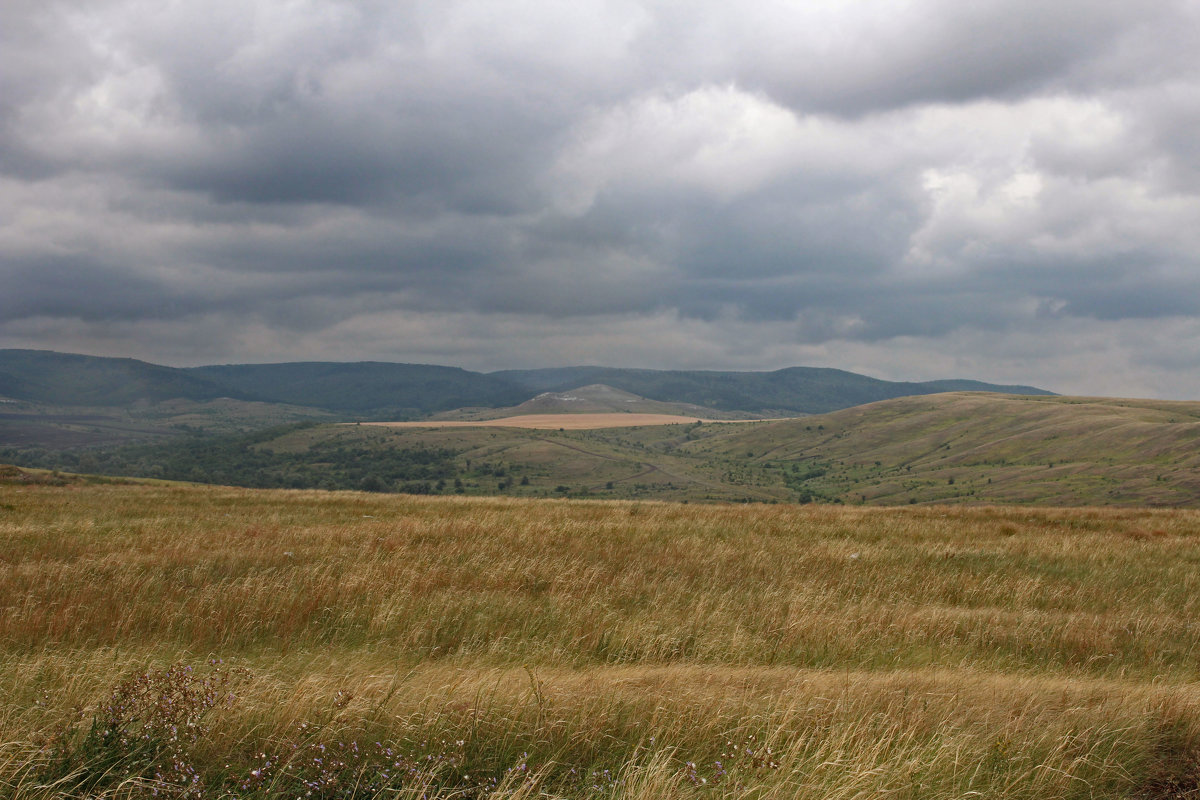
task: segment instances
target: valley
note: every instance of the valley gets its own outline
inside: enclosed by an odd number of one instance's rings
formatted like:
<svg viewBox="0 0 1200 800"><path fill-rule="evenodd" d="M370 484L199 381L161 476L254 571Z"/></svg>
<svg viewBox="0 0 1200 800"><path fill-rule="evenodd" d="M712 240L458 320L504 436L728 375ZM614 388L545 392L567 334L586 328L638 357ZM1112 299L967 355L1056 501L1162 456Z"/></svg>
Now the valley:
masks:
<svg viewBox="0 0 1200 800"><path fill-rule="evenodd" d="M665 500L699 502L808 502L875 505L1016 503L1058 506L1114 505L1200 506L1200 404L1089 398L1010 396L985 393L949 393L889 400L828 414L781 420L703 420L630 414L560 414L397 423L306 423L225 435L178 435L165 441L107 449L45 452L14 448L0 449L0 460L33 467L273 488L363 489L406 493Z"/></svg>
<svg viewBox="0 0 1200 800"><path fill-rule="evenodd" d="M247 365L179 371L139 362L2 350L0 384L11 394L0 413L0 461L31 468L268 488L320 489L435 494L721 502L816 503L881 505L1014 503L1062 506L1109 505L1194 506L1200 504L1200 403L974 391L918 392L815 413L794 409L824 407L855 392L902 390L838 371L793 369L772 373L683 373L586 368L480 375L450 368L389 364ZM652 398L609 383L584 383L566 389L555 382L603 378L656 393Z"/></svg>

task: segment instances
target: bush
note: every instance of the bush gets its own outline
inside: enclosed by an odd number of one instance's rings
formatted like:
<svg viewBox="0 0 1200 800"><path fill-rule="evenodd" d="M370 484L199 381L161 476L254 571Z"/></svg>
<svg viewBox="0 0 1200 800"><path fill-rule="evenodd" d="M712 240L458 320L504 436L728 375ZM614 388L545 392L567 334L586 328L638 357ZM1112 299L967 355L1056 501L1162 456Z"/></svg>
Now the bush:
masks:
<svg viewBox="0 0 1200 800"><path fill-rule="evenodd" d="M207 731L206 717L213 708L234 702L234 686L247 676L246 670L225 667L215 660L202 675L187 665L177 664L163 669L149 670L118 683L107 701L96 710L86 731L80 732L69 726L52 736L41 777L46 782L55 782L79 796L89 796L115 784L137 779L153 784L155 792L181 798L200 797L203 789L199 772L193 764L191 749Z"/></svg>

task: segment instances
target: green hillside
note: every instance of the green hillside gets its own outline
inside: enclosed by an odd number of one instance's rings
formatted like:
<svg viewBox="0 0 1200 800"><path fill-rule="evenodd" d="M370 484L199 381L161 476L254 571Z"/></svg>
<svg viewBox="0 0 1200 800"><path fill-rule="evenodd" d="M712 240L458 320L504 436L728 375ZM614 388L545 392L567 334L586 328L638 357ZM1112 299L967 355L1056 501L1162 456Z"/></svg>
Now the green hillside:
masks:
<svg viewBox="0 0 1200 800"><path fill-rule="evenodd" d="M1028 502L1057 505L1113 504L1200 505L1200 403L1063 397L1025 397L955 392L937 396L899 398L796 421L772 423L737 432L720 433L686 448L691 455L705 459L743 460L761 470L756 480L769 487L782 481L819 496L853 502L892 504L915 502Z"/></svg>

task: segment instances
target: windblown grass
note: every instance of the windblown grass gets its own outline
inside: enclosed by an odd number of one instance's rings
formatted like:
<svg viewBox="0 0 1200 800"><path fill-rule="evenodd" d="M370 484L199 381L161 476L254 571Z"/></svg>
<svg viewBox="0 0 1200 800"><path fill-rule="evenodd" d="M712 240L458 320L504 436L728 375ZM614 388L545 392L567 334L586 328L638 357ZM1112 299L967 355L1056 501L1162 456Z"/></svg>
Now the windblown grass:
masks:
<svg viewBox="0 0 1200 800"><path fill-rule="evenodd" d="M0 797L534 797L1191 797L1200 794L1199 512L1119 509L748 507L431 498L169 487L4 487L0 503Z"/></svg>

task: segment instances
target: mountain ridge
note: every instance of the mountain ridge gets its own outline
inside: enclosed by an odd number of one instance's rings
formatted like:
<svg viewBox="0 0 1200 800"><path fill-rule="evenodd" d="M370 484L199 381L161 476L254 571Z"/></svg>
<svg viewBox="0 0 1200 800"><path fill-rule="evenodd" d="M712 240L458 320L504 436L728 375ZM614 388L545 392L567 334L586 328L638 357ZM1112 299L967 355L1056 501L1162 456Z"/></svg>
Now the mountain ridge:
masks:
<svg viewBox="0 0 1200 800"><path fill-rule="evenodd" d="M995 392L1052 395L1048 391L1030 386L1010 386L959 379L922 382L893 382L832 368L792 367L771 371L648 370L607 367L575 367L477 372L456 367L392 362L293 362L170 367L128 358L113 358L35 350L0 350L0 398L59 406L114 407L173 399L209 401L219 398L289 404L363 418L414 418L464 408L499 408L517 406L544 392L564 392L599 383L652 401L759 415L824 413L884 399L967 388Z"/></svg>
<svg viewBox="0 0 1200 800"><path fill-rule="evenodd" d="M499 371L488 374L503 377L538 391L564 392L585 384L603 384L653 400L689 404L726 411L746 411L763 414L780 411L808 414L828 412L895 397L940 393L948 391L986 391L1009 394L1054 395L1046 390L1026 385L1001 385L963 379L946 379L922 382L893 382L834 368L797 366L772 371L654 370L601 367L576 367Z"/></svg>

